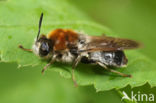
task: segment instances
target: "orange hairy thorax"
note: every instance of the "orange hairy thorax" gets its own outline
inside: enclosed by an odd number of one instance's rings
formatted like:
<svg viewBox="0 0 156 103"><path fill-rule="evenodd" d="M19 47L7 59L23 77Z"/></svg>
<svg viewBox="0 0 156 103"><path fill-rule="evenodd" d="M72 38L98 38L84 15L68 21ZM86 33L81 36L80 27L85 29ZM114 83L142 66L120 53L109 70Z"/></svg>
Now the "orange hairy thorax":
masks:
<svg viewBox="0 0 156 103"><path fill-rule="evenodd" d="M51 31L48 35L48 39L52 39L50 40L54 41L54 50L59 51L60 50L64 50L68 48L68 45L72 44L71 45L76 43L78 39L78 34L72 30L66 29L57 29L53 31Z"/></svg>

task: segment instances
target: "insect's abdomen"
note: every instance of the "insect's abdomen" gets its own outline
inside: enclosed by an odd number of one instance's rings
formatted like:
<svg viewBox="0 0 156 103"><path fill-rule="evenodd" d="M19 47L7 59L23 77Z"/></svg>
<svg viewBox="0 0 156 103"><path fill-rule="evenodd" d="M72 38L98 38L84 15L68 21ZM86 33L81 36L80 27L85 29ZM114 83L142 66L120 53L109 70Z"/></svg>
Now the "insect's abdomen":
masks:
<svg viewBox="0 0 156 103"><path fill-rule="evenodd" d="M106 66L110 66L121 67L127 64L127 60L123 51L119 51L107 52L101 51L99 52L94 52L90 53L88 58L84 57L82 58L81 62L84 63L94 63L99 62L105 64Z"/></svg>
<svg viewBox="0 0 156 103"><path fill-rule="evenodd" d="M68 48L70 44L71 45L75 45L78 39L78 34L75 32L71 30L65 29L57 29L53 31L48 34L48 38L54 42L54 50L59 51L60 50L64 50Z"/></svg>

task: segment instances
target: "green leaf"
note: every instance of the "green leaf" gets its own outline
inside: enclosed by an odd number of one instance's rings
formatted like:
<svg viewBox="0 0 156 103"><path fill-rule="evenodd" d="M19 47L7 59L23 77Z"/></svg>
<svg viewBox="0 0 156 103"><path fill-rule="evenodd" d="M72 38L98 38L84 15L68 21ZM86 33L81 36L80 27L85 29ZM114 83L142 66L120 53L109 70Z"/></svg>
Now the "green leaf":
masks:
<svg viewBox="0 0 156 103"><path fill-rule="evenodd" d="M122 94L123 91L127 94L128 98L129 96L132 101L132 95L133 97L134 95L133 96L132 93L138 95L134 98L136 98L137 102L134 101L136 100L133 100L133 102L137 103L145 103L149 102L147 103L155 102L155 99L154 101L150 98L152 94L153 95L155 96L156 92L156 87L152 87L151 89L151 87L147 82L145 85L137 87L131 88L131 86L129 85L124 88L120 89L119 93L120 91ZM141 95L143 95L144 94L148 97L146 98L142 97ZM123 97L122 95L121 97ZM140 94L140 97L139 96ZM139 100L140 99L140 102Z"/></svg>
<svg viewBox="0 0 156 103"><path fill-rule="evenodd" d="M19 66L24 66L33 65L31 66L39 65L41 69L47 62L42 60L31 53L25 52L19 49L18 46L20 44L24 45L27 48L31 48L33 41L37 34L38 26L38 20L41 12L44 12L43 26L41 32L46 34L52 30L59 28L69 28L77 31L86 33L90 35L97 35L106 34L110 36L117 36L116 34L112 33L109 29L105 27L95 23L88 17L82 13L70 4L69 1L63 0L46 0L42 1L36 0L23 0L21 1L16 0L12 1L0 1L0 32L1 41L0 46L1 61L6 62L17 62ZM98 66L86 65L80 63L76 69L75 72L76 79L79 85L94 85L97 91L109 90L115 88L120 88L124 87L129 84L133 87L142 85L149 81L152 87L156 85L156 78L155 80L156 71L154 63L144 55L135 50L131 51L126 51L127 56L129 61L127 68L117 69L117 70L128 74L132 74L133 78L127 78L119 77L114 74L107 72ZM71 65L56 63L50 67L50 69L46 72L50 72L50 70L54 70L59 72L63 77L67 78L71 78Z"/></svg>
<svg viewBox="0 0 156 103"><path fill-rule="evenodd" d="M42 102L51 103L84 103L88 102L95 103L121 103L121 99L123 95L119 93L114 89L109 91L101 91L97 93L94 88L93 86L80 86L76 88L74 87L73 82L69 79L61 78L58 73L54 71L48 72L44 75L40 74L40 66L33 67L27 66L28 67L23 67L20 69L17 68L17 64L13 63L0 63L0 93L0 103L28 103L44 103ZM146 84L146 85L132 89L130 86L126 86L126 88L122 88L120 92L125 91L130 98L131 94L131 91L135 91L136 94L139 90L141 92L139 93L149 94L153 93L152 94L156 95L156 86L155 88L151 88L150 86ZM124 99L122 103L129 103L129 101L125 100Z"/></svg>
<svg viewBox="0 0 156 103"><path fill-rule="evenodd" d="M74 87L73 82L69 79L61 78L58 73L54 72L55 71L48 72L43 76L40 72L39 66L33 67L28 66L17 70L17 64L13 63L0 63L0 90L0 103L50 103L98 103L102 103L106 102L108 103L112 103L117 102L115 103L120 103L121 99L114 90L103 92L101 92L97 93L94 88L93 86L80 86L76 88ZM112 98L112 95L114 99L110 99Z"/></svg>

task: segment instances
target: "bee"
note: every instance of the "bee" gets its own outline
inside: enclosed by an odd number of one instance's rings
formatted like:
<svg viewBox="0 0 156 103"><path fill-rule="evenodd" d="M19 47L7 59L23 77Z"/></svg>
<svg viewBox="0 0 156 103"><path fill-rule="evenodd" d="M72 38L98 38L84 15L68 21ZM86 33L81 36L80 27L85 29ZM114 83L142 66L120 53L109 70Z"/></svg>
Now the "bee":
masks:
<svg viewBox="0 0 156 103"><path fill-rule="evenodd" d="M137 42L132 40L119 38L109 37L104 35L102 36L91 36L81 33L68 29L57 29L52 31L47 35L43 35L45 34L40 35L41 26L43 17L43 12L40 17L39 24L39 28L37 36L32 47L32 49L27 49L25 48L21 45L19 45L19 48L23 49L23 50L35 53L38 56L45 59L50 60L50 61L42 70L42 74L52 63L57 62L72 63L72 79L75 85L77 85L74 75L74 71L79 62L87 64L93 64L98 65L102 67L106 70L117 74L123 77L131 77L131 75L122 73L108 67L124 67L126 66L128 61L123 50L128 49L132 49L140 47L140 44Z"/></svg>

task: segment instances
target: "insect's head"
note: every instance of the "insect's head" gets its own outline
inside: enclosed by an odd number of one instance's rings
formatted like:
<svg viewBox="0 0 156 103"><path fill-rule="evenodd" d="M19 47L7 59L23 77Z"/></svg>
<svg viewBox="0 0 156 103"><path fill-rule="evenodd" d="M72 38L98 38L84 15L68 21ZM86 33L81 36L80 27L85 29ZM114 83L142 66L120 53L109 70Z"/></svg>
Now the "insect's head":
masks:
<svg viewBox="0 0 156 103"><path fill-rule="evenodd" d="M43 14L43 12L40 17L39 24L39 28L37 38L36 37L35 42L33 46L33 52L37 55L41 57L47 57L45 58L49 57L50 54L52 50L52 45L53 45L52 41L48 39L45 35L40 35L40 30L42 22Z"/></svg>

